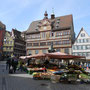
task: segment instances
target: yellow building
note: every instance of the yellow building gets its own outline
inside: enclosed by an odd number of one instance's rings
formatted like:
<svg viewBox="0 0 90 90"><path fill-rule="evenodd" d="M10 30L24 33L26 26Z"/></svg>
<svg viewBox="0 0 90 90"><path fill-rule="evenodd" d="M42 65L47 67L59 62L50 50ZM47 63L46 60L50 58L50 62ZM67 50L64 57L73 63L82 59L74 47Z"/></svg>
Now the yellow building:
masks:
<svg viewBox="0 0 90 90"><path fill-rule="evenodd" d="M3 50L4 56L13 56L14 43L14 41L12 37L10 32L8 31L5 32L5 33L3 45Z"/></svg>
<svg viewBox="0 0 90 90"><path fill-rule="evenodd" d="M55 17L54 13L53 15L52 13L51 18L48 19L48 17L47 10L44 15L44 19L36 21L33 21L30 25L26 32L25 31L26 35L26 51L27 55L32 54L32 55L40 53L47 53L50 48L51 50L51 45L53 41L53 48L57 51L64 52L70 54L71 54L72 43L73 43L75 39L75 35L73 25L73 19L72 15L68 15L59 17Z"/></svg>

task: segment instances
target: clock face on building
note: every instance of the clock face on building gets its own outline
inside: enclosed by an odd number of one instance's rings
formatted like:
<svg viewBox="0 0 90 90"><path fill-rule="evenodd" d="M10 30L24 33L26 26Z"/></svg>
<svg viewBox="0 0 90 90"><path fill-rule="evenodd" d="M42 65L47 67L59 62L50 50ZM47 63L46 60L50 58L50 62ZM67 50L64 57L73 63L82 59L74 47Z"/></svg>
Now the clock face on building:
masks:
<svg viewBox="0 0 90 90"><path fill-rule="evenodd" d="M44 24L47 24L47 21L45 19Z"/></svg>
<svg viewBox="0 0 90 90"><path fill-rule="evenodd" d="M45 26L42 28L45 30L48 28Z"/></svg>

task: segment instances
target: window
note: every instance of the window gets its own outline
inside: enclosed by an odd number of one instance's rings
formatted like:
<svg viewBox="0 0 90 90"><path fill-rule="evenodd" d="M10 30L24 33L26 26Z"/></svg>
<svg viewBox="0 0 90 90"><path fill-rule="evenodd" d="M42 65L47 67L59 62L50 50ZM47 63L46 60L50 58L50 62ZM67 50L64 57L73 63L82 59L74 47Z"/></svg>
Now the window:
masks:
<svg viewBox="0 0 90 90"><path fill-rule="evenodd" d="M90 39L88 39L89 44L90 43Z"/></svg>
<svg viewBox="0 0 90 90"><path fill-rule="evenodd" d="M12 47L9 47L10 51Z"/></svg>
<svg viewBox="0 0 90 90"><path fill-rule="evenodd" d="M89 53L88 51L87 56L90 56L90 52Z"/></svg>
<svg viewBox="0 0 90 90"><path fill-rule="evenodd" d="M46 50L42 50L43 53L46 53Z"/></svg>
<svg viewBox="0 0 90 90"><path fill-rule="evenodd" d="M75 52L72 52L73 55L75 55Z"/></svg>
<svg viewBox="0 0 90 90"><path fill-rule="evenodd" d="M67 31L68 36L70 33L70 31Z"/></svg>
<svg viewBox="0 0 90 90"><path fill-rule="evenodd" d="M58 25L60 23L60 19L57 19L56 23L57 21Z"/></svg>
<svg viewBox="0 0 90 90"><path fill-rule="evenodd" d="M5 44L8 42L4 41L4 45Z"/></svg>
<svg viewBox="0 0 90 90"><path fill-rule="evenodd" d="M79 39L79 43L81 43L81 39Z"/></svg>
<svg viewBox="0 0 90 90"><path fill-rule="evenodd" d="M50 37L54 37L55 35L55 33L54 32L50 32Z"/></svg>
<svg viewBox="0 0 90 90"><path fill-rule="evenodd" d="M55 50L57 51L55 52L60 52L60 48L59 48Z"/></svg>
<svg viewBox="0 0 90 90"><path fill-rule="evenodd" d="M88 45L87 44L86 49L90 49L90 45Z"/></svg>
<svg viewBox="0 0 90 90"><path fill-rule="evenodd" d="M7 41L7 44L9 44L9 41Z"/></svg>
<svg viewBox="0 0 90 90"><path fill-rule="evenodd" d="M78 54L81 56L83 56L83 53L81 52Z"/></svg>
<svg viewBox="0 0 90 90"><path fill-rule="evenodd" d="M83 56L86 56L86 53L84 51Z"/></svg>
<svg viewBox="0 0 90 90"><path fill-rule="evenodd" d="M8 48L8 46L6 46L6 51Z"/></svg>
<svg viewBox="0 0 90 90"><path fill-rule="evenodd" d="M45 46L46 44L46 42L42 42L41 41L40 46Z"/></svg>
<svg viewBox="0 0 90 90"><path fill-rule="evenodd" d="M51 42L47 42L47 45L51 45Z"/></svg>
<svg viewBox="0 0 90 90"><path fill-rule="evenodd" d="M75 46L72 46L73 50L75 50Z"/></svg>
<svg viewBox="0 0 90 90"><path fill-rule="evenodd" d="M12 41L10 41L10 44L12 44Z"/></svg>
<svg viewBox="0 0 90 90"><path fill-rule="evenodd" d="M88 39L84 39L84 42L88 42Z"/></svg>
<svg viewBox="0 0 90 90"><path fill-rule="evenodd" d="M62 41L62 44L70 44L70 41L69 40L66 40Z"/></svg>
<svg viewBox="0 0 90 90"><path fill-rule="evenodd" d="M86 46L83 46L83 49L86 50Z"/></svg>
<svg viewBox="0 0 90 90"><path fill-rule="evenodd" d="M56 41L55 40L54 45L61 45L63 43L60 41Z"/></svg>
<svg viewBox="0 0 90 90"><path fill-rule="evenodd" d="M75 46L77 47L77 50L79 50L79 46Z"/></svg>
<svg viewBox="0 0 90 90"><path fill-rule="evenodd" d="M81 46L78 46L78 49L81 50Z"/></svg>
<svg viewBox="0 0 90 90"><path fill-rule="evenodd" d="M79 46L74 46L75 50L79 50Z"/></svg>
<svg viewBox="0 0 90 90"><path fill-rule="evenodd" d="M40 38L40 34L34 34L29 36L28 34L27 39L39 39Z"/></svg>
<svg viewBox="0 0 90 90"><path fill-rule="evenodd" d="M56 32L56 37L61 36L62 36L62 32Z"/></svg>
<svg viewBox="0 0 90 90"><path fill-rule="evenodd" d="M37 27L36 26L35 30L38 31L38 24Z"/></svg>
<svg viewBox="0 0 90 90"><path fill-rule="evenodd" d="M33 43L33 46L39 46L39 43Z"/></svg>
<svg viewBox="0 0 90 90"><path fill-rule="evenodd" d="M53 36L51 31L50 33L50 37L52 37Z"/></svg>
<svg viewBox="0 0 90 90"><path fill-rule="evenodd" d="M85 39L83 39L83 43L85 43Z"/></svg>
<svg viewBox="0 0 90 90"><path fill-rule="evenodd" d="M46 38L46 32L42 32L42 38Z"/></svg>
<svg viewBox="0 0 90 90"><path fill-rule="evenodd" d="M76 40L76 43L78 43L78 40Z"/></svg>
<svg viewBox="0 0 90 90"><path fill-rule="evenodd" d="M87 42L89 42L89 39L87 39Z"/></svg>
<svg viewBox="0 0 90 90"><path fill-rule="evenodd" d="M83 39L81 39L81 43L83 43Z"/></svg>
<svg viewBox="0 0 90 90"><path fill-rule="evenodd" d="M56 29L59 27L56 23Z"/></svg>
<svg viewBox="0 0 90 90"><path fill-rule="evenodd" d="M81 46L81 51L83 48L83 46Z"/></svg>
<svg viewBox="0 0 90 90"><path fill-rule="evenodd" d="M35 54L38 54L39 51L37 50L35 50Z"/></svg>
<svg viewBox="0 0 90 90"><path fill-rule="evenodd" d="M30 51L29 49L28 54L31 55L32 53L31 49Z"/></svg>
<svg viewBox="0 0 90 90"><path fill-rule="evenodd" d="M69 54L69 48L65 48L64 52L68 54Z"/></svg>
<svg viewBox="0 0 90 90"><path fill-rule="evenodd" d="M85 37L85 33L81 33L81 37Z"/></svg>
<svg viewBox="0 0 90 90"><path fill-rule="evenodd" d="M65 31L64 30L63 35L67 35L68 33L69 32Z"/></svg>
<svg viewBox="0 0 90 90"><path fill-rule="evenodd" d="M27 43L27 46L32 46L32 43Z"/></svg>

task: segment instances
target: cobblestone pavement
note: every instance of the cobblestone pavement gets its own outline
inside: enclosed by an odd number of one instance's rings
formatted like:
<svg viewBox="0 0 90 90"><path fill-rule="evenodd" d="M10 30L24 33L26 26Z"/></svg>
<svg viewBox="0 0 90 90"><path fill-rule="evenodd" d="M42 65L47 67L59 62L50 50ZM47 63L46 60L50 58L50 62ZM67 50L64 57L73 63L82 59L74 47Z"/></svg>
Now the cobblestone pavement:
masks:
<svg viewBox="0 0 90 90"><path fill-rule="evenodd" d="M90 90L90 84L68 84L54 83L49 82L51 81L45 80L34 80L33 81L32 76L29 75L23 72L18 71L14 74L8 74L8 70L7 72L5 65L6 67L5 62L0 62L0 90Z"/></svg>

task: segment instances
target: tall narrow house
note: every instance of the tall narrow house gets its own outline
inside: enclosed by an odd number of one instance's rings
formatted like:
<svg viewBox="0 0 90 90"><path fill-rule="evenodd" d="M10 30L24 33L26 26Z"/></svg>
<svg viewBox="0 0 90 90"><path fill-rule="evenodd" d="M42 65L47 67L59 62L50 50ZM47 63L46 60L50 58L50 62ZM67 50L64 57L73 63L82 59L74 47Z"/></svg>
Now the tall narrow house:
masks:
<svg viewBox="0 0 90 90"><path fill-rule="evenodd" d="M73 55L85 56L86 58L86 60L90 60L90 37L87 33L82 27L73 45L72 52L73 50Z"/></svg>
<svg viewBox="0 0 90 90"><path fill-rule="evenodd" d="M3 51L4 57L11 56L12 57L13 56L14 48L14 40L12 36L12 33L8 31L5 31L5 34L3 44Z"/></svg>
<svg viewBox="0 0 90 90"><path fill-rule="evenodd" d="M26 43L22 36L21 37L21 32L15 29L12 29L12 37L14 41L13 55L17 56L17 57L21 56L25 56L26 54Z"/></svg>

